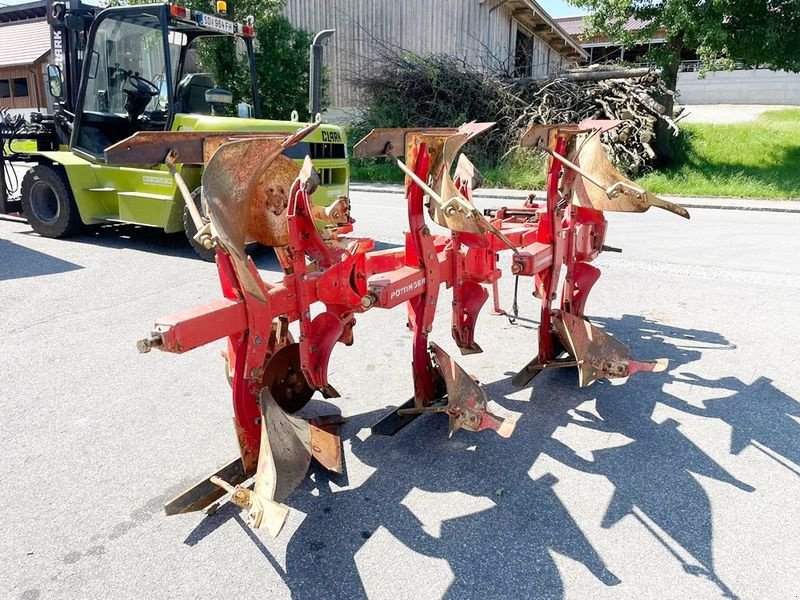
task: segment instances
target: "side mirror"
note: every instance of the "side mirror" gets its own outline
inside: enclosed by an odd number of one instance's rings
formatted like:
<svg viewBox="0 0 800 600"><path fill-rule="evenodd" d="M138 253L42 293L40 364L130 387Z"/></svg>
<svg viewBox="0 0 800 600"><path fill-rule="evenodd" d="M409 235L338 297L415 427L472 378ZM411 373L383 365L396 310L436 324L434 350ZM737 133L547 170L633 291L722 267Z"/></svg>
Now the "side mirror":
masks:
<svg viewBox="0 0 800 600"><path fill-rule="evenodd" d="M65 26L73 31L82 32L86 30L91 21L91 18L88 18L82 15L77 15L67 14L64 19Z"/></svg>
<svg viewBox="0 0 800 600"><path fill-rule="evenodd" d="M59 66L52 64L48 64L47 69L47 76L49 91L50 95L56 100L64 100L63 90L62 75Z"/></svg>
<svg viewBox="0 0 800 600"><path fill-rule="evenodd" d="M221 116L216 113L225 114L225 107L231 105L233 102L233 98L232 93L226 90L218 88L210 88L205 93L205 99L212 109L212 113L216 116Z"/></svg>
<svg viewBox="0 0 800 600"><path fill-rule="evenodd" d="M218 104L230 105L233 101L233 96L229 91L218 88L207 89L205 93L205 101L211 105Z"/></svg>

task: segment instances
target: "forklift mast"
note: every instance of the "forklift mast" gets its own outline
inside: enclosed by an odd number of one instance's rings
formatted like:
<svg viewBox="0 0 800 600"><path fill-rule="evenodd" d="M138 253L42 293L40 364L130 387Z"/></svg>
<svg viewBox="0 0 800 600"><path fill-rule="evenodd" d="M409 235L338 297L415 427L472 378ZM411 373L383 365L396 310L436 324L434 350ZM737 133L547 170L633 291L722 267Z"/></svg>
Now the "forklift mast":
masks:
<svg viewBox="0 0 800 600"><path fill-rule="evenodd" d="M86 40L90 26L94 19L95 9L77 0L47 0L47 21L50 27L51 39L51 62L60 68L63 82L63 98L54 102L54 113L58 142L62 144L68 143L76 109Z"/></svg>

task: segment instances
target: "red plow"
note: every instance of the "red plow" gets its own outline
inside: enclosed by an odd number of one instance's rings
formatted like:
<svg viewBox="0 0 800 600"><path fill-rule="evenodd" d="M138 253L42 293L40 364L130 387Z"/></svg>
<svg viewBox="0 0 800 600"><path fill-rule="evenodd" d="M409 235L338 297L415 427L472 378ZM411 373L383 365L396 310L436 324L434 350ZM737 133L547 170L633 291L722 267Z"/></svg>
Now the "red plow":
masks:
<svg viewBox="0 0 800 600"><path fill-rule="evenodd" d="M626 346L584 318L585 303L601 271L590 263L603 251L607 223L602 211L643 212L653 205L688 218L685 209L650 194L619 175L600 146L600 134L620 123L589 120L579 125L537 126L525 133L520 145L548 152L546 198L480 213L471 197L483 178L460 150L464 144L493 124L470 123L457 128L375 130L357 144L355 154L360 157L389 157L406 173L407 229L404 248L375 251L373 239L355 237L346 198L323 210L309 201L319 180L308 158L301 169L281 154L315 126L283 139L254 137L222 143L209 160L202 181L209 223L199 234L215 251L223 298L157 321L149 337L139 342L140 351L159 350L179 354L218 340L227 339L226 357L232 390L234 421L241 456L169 502L165 510L171 514L202 510L229 493L231 501L247 510L249 524L278 535L290 510L283 502L304 479L312 458L331 471L342 472L342 452L337 430L340 419L332 415L303 419L294 415L318 392L328 399L339 395L328 378L328 363L336 344L353 345L356 314L406 305L407 324L412 333L411 366L415 395L372 427L375 434L393 434L422 413L446 413L450 432L492 429L505 438L512 434L517 417L489 400L481 386L429 337L441 294L451 289L452 336L463 355L482 352L475 338L475 324L491 293L498 310L499 252L511 252L510 274L533 279L533 294L541 303L537 345L531 344L533 357L512 379L521 388L543 369L577 367L581 387L601 378L627 377L639 371L663 371L666 361L635 361ZM244 247L252 239L274 248L284 275L279 282L264 282ZM296 340L288 329L294 321L300 329ZM444 228L445 234L431 233L432 223Z"/></svg>

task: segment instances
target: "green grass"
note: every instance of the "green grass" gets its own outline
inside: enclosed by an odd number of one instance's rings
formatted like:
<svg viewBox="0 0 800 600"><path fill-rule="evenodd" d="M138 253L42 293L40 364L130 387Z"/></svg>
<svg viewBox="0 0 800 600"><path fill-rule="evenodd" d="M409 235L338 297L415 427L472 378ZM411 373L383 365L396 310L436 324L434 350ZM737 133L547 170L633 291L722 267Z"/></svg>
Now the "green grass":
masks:
<svg viewBox="0 0 800 600"><path fill-rule="evenodd" d="M731 196L761 198L800 198L800 109L768 111L752 122L725 125L713 124L687 124L683 127L685 134L680 164L649 174L637 181L653 193L704 196Z"/></svg>
<svg viewBox="0 0 800 600"><path fill-rule="evenodd" d="M398 167L384 158L378 159L351 159L350 164L351 174L350 172L351 180L355 182L376 183L403 183L403 174Z"/></svg>
<svg viewBox="0 0 800 600"><path fill-rule="evenodd" d="M485 177L484 188L506 188L528 190L540 190L544 188L545 182L545 158L542 154L529 150L518 150L497 166L480 169Z"/></svg>
<svg viewBox="0 0 800 600"><path fill-rule="evenodd" d="M694 196L722 196L764 198L800 198L800 109L768 111L755 121L728 125L708 124L685 124L677 165L645 175L637 181L653 193ZM543 158L527 151L519 151L495 167L478 167L487 179L483 187L500 187L529 190L542 189L544 185ZM353 181L374 182L403 182L402 174L397 167L385 160L353 160L351 175Z"/></svg>
<svg viewBox="0 0 800 600"><path fill-rule="evenodd" d="M544 188L544 158L529 151L519 151L497 166L488 166L476 165L485 178L484 189L489 187L534 190ZM353 182L386 183L403 183L403 174L397 166L385 159L352 159L351 164L351 178Z"/></svg>

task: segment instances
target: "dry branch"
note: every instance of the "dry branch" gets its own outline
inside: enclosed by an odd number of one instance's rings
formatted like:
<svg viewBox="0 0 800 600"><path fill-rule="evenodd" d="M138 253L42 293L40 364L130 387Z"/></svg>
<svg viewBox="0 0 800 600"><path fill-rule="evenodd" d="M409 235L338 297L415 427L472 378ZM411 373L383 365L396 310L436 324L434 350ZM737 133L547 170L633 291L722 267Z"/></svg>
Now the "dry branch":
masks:
<svg viewBox="0 0 800 600"><path fill-rule="evenodd" d="M365 114L360 125L365 130L375 127L411 127L456 126L466 121L496 121L497 127L470 144L470 154L481 163L495 163L517 144L522 132L533 123L576 123L586 119L617 119L625 121L619 128L605 135L603 141L615 163L629 174L638 174L646 170L656 157L653 148L657 122L664 119L677 135L677 126L665 112L663 100L669 93L656 72L639 69L630 71L590 69L565 73L546 80L498 78L487 74L454 57L439 55L418 55L385 49L380 65L369 73L354 74L353 81L364 93Z"/></svg>
<svg viewBox="0 0 800 600"><path fill-rule="evenodd" d="M671 94L655 72L647 72L640 76L594 80L574 80L575 73L558 76L544 83L539 82L536 90L531 92L527 89L520 90L517 94L530 99L529 104L517 121L522 127L537 123L575 123L587 119L602 119L623 120L622 125L604 136L603 142L613 161L629 174L640 174L649 168L656 156L653 146L656 134L656 125L659 120L665 121L676 136L679 130L670 116L665 114L664 98ZM611 74L617 71L589 71L595 74Z"/></svg>

